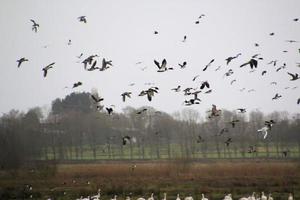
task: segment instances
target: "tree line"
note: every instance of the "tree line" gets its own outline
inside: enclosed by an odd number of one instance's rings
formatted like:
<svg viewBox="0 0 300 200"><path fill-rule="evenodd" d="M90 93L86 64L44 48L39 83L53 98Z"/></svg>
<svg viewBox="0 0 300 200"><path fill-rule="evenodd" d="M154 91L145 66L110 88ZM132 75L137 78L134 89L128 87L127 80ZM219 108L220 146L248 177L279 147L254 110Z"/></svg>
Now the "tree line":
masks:
<svg viewBox="0 0 300 200"><path fill-rule="evenodd" d="M195 109L187 109L171 114L156 110L150 106L141 108L125 107L121 113L114 112L109 115L105 109L99 111L91 98L91 93L82 93L72 93L64 98L52 101L51 111L45 117L39 107L29 109L26 113L14 110L2 115L0 119L0 168L5 169L19 168L24 163L35 160L72 160L123 159L175 159L182 158L186 159L209 158L281 158L285 157L300 158L300 113L292 117L286 112L276 112L266 115L258 110L245 113L241 113L222 109L222 113L220 117L209 118L208 112L203 116ZM265 119L276 121L266 140L256 131L264 126ZM122 139L125 135L136 138L135 142L124 145ZM233 119L238 121L233 128L231 123ZM225 142L230 138L232 142L227 146ZM144 112L137 114L141 109L148 109ZM251 153L250 148L256 150Z"/></svg>

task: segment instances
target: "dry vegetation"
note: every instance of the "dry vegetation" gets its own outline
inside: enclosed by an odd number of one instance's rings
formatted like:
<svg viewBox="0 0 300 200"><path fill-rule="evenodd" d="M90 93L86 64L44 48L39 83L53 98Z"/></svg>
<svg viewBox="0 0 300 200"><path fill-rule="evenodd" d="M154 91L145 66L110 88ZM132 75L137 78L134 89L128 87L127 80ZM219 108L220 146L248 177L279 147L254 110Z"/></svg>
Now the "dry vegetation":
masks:
<svg viewBox="0 0 300 200"><path fill-rule="evenodd" d="M300 162L294 162L252 160L250 161L237 161L195 162L184 160L178 160L170 162L139 162L135 163L131 162L116 162L88 164L58 164L56 167L56 174L51 174L52 169L49 167L33 171L24 169L20 171L11 173L5 172L1 172L0 187L2 197L14 197L22 195L26 197L31 192L23 189L25 184L31 184L33 187L32 193L37 197L54 196L64 199L73 198L96 193L97 188L101 188L106 197L113 194L119 194L121 198L130 192L135 196L148 195L153 191L160 199L164 191L168 192L168 197L173 198L179 191L182 195L192 193L198 200L202 192L207 194L211 198L215 199L221 197L225 193L232 193L237 197L249 194L254 191L258 191L272 192L274 196L284 200L288 192L293 192L296 196L300 197ZM132 164L137 164L136 168L132 171ZM66 191L65 195L62 194Z"/></svg>

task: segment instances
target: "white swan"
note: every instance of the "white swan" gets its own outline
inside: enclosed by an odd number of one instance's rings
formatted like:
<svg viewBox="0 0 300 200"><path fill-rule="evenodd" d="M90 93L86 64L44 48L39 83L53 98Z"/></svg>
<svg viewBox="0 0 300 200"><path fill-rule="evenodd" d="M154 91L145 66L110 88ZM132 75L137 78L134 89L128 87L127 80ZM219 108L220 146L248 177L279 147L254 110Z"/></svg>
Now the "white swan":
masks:
<svg viewBox="0 0 300 200"><path fill-rule="evenodd" d="M263 191L261 195L261 200L267 200L267 195L266 197Z"/></svg>
<svg viewBox="0 0 300 200"><path fill-rule="evenodd" d="M181 200L179 194L177 194L176 200Z"/></svg>
<svg viewBox="0 0 300 200"><path fill-rule="evenodd" d="M100 200L101 194L101 189L98 189L98 191L97 195L92 196L91 199L94 200Z"/></svg>
<svg viewBox="0 0 300 200"><path fill-rule="evenodd" d="M289 195L288 200L293 200L293 196L292 193L289 193Z"/></svg>
<svg viewBox="0 0 300 200"><path fill-rule="evenodd" d="M202 192L202 196L201 200L207 200L209 199L205 197L203 193Z"/></svg>
<svg viewBox="0 0 300 200"><path fill-rule="evenodd" d="M193 200L193 197L190 195L186 197L185 196L184 200Z"/></svg>
<svg viewBox="0 0 300 200"><path fill-rule="evenodd" d="M165 193L163 193L164 196L162 200L166 200L166 198L167 194Z"/></svg>

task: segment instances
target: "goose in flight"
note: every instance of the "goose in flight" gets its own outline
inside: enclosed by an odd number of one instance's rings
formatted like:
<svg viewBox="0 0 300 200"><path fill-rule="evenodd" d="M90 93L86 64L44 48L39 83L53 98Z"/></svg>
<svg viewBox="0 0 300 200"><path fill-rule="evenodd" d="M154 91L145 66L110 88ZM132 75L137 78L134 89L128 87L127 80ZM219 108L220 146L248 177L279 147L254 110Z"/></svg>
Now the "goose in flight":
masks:
<svg viewBox="0 0 300 200"><path fill-rule="evenodd" d="M228 148L229 144L230 145L231 142L232 144L232 138L229 138L224 142Z"/></svg>
<svg viewBox="0 0 300 200"><path fill-rule="evenodd" d="M276 93L274 97L271 99L274 100L281 98L282 96L277 93Z"/></svg>
<svg viewBox="0 0 300 200"><path fill-rule="evenodd" d="M225 59L226 61L227 66L232 60L237 58L242 54L240 53L239 53L235 56L231 56Z"/></svg>
<svg viewBox="0 0 300 200"><path fill-rule="evenodd" d="M147 109L145 108L141 110L136 113L137 114L142 114L142 113L147 111Z"/></svg>
<svg viewBox="0 0 300 200"><path fill-rule="evenodd" d="M125 92L121 94L123 102L125 102L126 98L126 97L131 98L131 94L133 93L130 92Z"/></svg>
<svg viewBox="0 0 300 200"><path fill-rule="evenodd" d="M299 75L297 73L293 74L288 72L288 75L292 76L291 77L290 81L292 81L300 79Z"/></svg>
<svg viewBox="0 0 300 200"><path fill-rule="evenodd" d="M157 35L158 33L158 31L154 31L154 34Z"/></svg>
<svg viewBox="0 0 300 200"><path fill-rule="evenodd" d="M214 62L214 59L212 59L203 69L203 71L206 71L209 66Z"/></svg>
<svg viewBox="0 0 300 200"><path fill-rule="evenodd" d="M147 95L148 102L149 101L151 101L153 96L154 96L155 93L158 93L159 88L157 87L152 87L147 90L145 90L141 91L139 95L137 96L142 96Z"/></svg>
<svg viewBox="0 0 300 200"><path fill-rule="evenodd" d="M286 40L286 42L292 43L296 43L300 41L292 40Z"/></svg>
<svg viewBox="0 0 300 200"><path fill-rule="evenodd" d="M182 70L183 69L186 67L187 63L185 60L181 65L180 63L178 64Z"/></svg>
<svg viewBox="0 0 300 200"><path fill-rule="evenodd" d="M220 136L225 133L228 133L229 132L228 128L224 127L226 128L222 128L220 132L218 132L220 133L215 136Z"/></svg>
<svg viewBox="0 0 300 200"><path fill-rule="evenodd" d="M84 65L84 69L88 69L87 68L88 63L90 66L94 60L95 57L99 57L98 56L97 54L93 55L92 55L83 60L82 62Z"/></svg>
<svg viewBox="0 0 300 200"><path fill-rule="evenodd" d="M227 123L230 123L232 126L232 128L235 128L236 123L240 121L237 119L236 120L232 120L229 122Z"/></svg>
<svg viewBox="0 0 300 200"><path fill-rule="evenodd" d="M136 142L136 138L135 137L131 137L127 135L127 136L122 137L122 144L125 145L131 143L135 143Z"/></svg>
<svg viewBox="0 0 300 200"><path fill-rule="evenodd" d="M217 109L216 105L212 104L212 108L210 112L211 112L210 116L208 117L210 118L218 116L220 116L220 114L221 110L219 109Z"/></svg>
<svg viewBox="0 0 300 200"><path fill-rule="evenodd" d="M273 60L268 63L266 64L273 64L273 66L276 66L278 60Z"/></svg>
<svg viewBox="0 0 300 200"><path fill-rule="evenodd" d="M226 77L230 76L234 73L232 69L230 69L224 74L223 78L225 75Z"/></svg>
<svg viewBox="0 0 300 200"><path fill-rule="evenodd" d="M74 88L78 87L82 85L82 82L79 81L79 82L73 84L73 88Z"/></svg>
<svg viewBox="0 0 300 200"><path fill-rule="evenodd" d="M252 89L248 90L248 93L253 92L255 92L255 89Z"/></svg>
<svg viewBox="0 0 300 200"><path fill-rule="evenodd" d="M20 58L18 61L17 59L18 65L18 69L20 67L22 63L27 61L29 60L24 57Z"/></svg>
<svg viewBox="0 0 300 200"><path fill-rule="evenodd" d="M193 77L192 81L194 81L201 75L197 75Z"/></svg>
<svg viewBox="0 0 300 200"><path fill-rule="evenodd" d="M79 22L87 23L87 21L86 16L79 16L78 18Z"/></svg>
<svg viewBox="0 0 300 200"><path fill-rule="evenodd" d="M221 66L219 66L214 70L216 71L220 70Z"/></svg>
<svg viewBox="0 0 300 200"><path fill-rule="evenodd" d="M191 92L192 89L193 91L193 88L189 87L187 88L186 87L183 91L185 96L193 94Z"/></svg>
<svg viewBox="0 0 300 200"><path fill-rule="evenodd" d="M33 23L32 27L32 31L37 32L38 28L39 28L39 24L36 23L35 20L31 19L29 20Z"/></svg>
<svg viewBox="0 0 300 200"><path fill-rule="evenodd" d="M282 152L283 156L286 157L289 155L287 154L291 151L288 149L283 151Z"/></svg>
<svg viewBox="0 0 300 200"><path fill-rule="evenodd" d="M206 94L210 94L212 91L212 89L209 90L204 92Z"/></svg>
<svg viewBox="0 0 300 200"><path fill-rule="evenodd" d="M176 92L180 92L180 90L181 86L179 85L175 88L170 89L173 90Z"/></svg>
<svg viewBox="0 0 300 200"><path fill-rule="evenodd" d="M110 108L106 107L106 109L109 115L111 115L113 112L113 108L111 106Z"/></svg>
<svg viewBox="0 0 300 200"><path fill-rule="evenodd" d="M158 61L154 60L155 65L158 67L158 71L156 72L164 72L168 70L173 70L173 68L167 68L167 63L166 59L163 59L162 63L160 64Z"/></svg>
<svg viewBox="0 0 300 200"><path fill-rule="evenodd" d="M182 42L186 42L187 36L185 34L184 37L182 41Z"/></svg>
<svg viewBox="0 0 300 200"><path fill-rule="evenodd" d="M103 58L102 61L102 68L101 66L100 71L103 71L107 69L111 66L114 66L112 64L112 60L108 60L110 61L105 60L105 58Z"/></svg>
<svg viewBox="0 0 300 200"><path fill-rule="evenodd" d="M94 101L96 103L98 103L104 100L104 98L101 98L96 96L92 94L91 97Z"/></svg>
<svg viewBox="0 0 300 200"><path fill-rule="evenodd" d="M43 76L46 77L47 75L48 70L52 68L54 67L52 66L56 63L54 62L48 65L42 69L43 71Z"/></svg>
<svg viewBox="0 0 300 200"><path fill-rule="evenodd" d="M273 85L277 85L277 82L274 81L269 84Z"/></svg>
<svg viewBox="0 0 300 200"><path fill-rule="evenodd" d="M255 146L249 146L248 149L248 153L253 153L257 152L257 151Z"/></svg>
<svg viewBox="0 0 300 200"><path fill-rule="evenodd" d="M298 98L297 103L299 106L300 102L300 98Z"/></svg>
<svg viewBox="0 0 300 200"><path fill-rule="evenodd" d="M231 86L235 81L236 83L236 79L235 79L230 82Z"/></svg>
<svg viewBox="0 0 300 200"><path fill-rule="evenodd" d="M256 68L257 68L258 61L252 58L251 60L241 65L240 67L243 67L249 64L251 69Z"/></svg>
<svg viewBox="0 0 300 200"><path fill-rule="evenodd" d="M77 57L79 60L83 55L83 53L82 53L78 56Z"/></svg>
<svg viewBox="0 0 300 200"><path fill-rule="evenodd" d="M198 99L191 98L193 99L185 100L184 102L185 106L190 106L196 104L200 104L201 100L197 98Z"/></svg>
<svg viewBox="0 0 300 200"><path fill-rule="evenodd" d="M267 72L265 69L262 73L262 76L264 76Z"/></svg>
<svg viewBox="0 0 300 200"><path fill-rule="evenodd" d="M268 134L268 131L272 129L271 128L275 122L272 120L268 121L265 121L265 126L258 130L257 131L262 133L263 135L263 137L265 140Z"/></svg>
<svg viewBox="0 0 300 200"><path fill-rule="evenodd" d="M101 69L100 68L95 66L97 65L97 60L95 60L92 64L90 68L87 69L87 71L93 71L97 69Z"/></svg>
<svg viewBox="0 0 300 200"><path fill-rule="evenodd" d="M206 141L199 135L198 134L197 141L195 142L200 143Z"/></svg>
<svg viewBox="0 0 300 200"><path fill-rule="evenodd" d="M205 88L205 87L210 88L210 86L208 82L209 81L206 81L202 82L202 83L200 87L201 90Z"/></svg>
<svg viewBox="0 0 300 200"><path fill-rule="evenodd" d="M272 32L268 35L273 36L276 34L273 32Z"/></svg>
<svg viewBox="0 0 300 200"><path fill-rule="evenodd" d="M202 14L197 18L200 19L206 15L204 14Z"/></svg>
<svg viewBox="0 0 300 200"><path fill-rule="evenodd" d="M239 113L246 113L246 108L239 108L237 110L241 112Z"/></svg>

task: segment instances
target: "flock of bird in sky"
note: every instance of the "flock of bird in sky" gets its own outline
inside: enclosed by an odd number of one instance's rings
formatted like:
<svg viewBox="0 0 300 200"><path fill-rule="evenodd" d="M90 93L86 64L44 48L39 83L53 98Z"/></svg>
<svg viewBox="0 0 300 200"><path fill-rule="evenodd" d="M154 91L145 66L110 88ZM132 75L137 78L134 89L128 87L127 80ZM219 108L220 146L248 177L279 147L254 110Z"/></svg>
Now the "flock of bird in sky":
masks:
<svg viewBox="0 0 300 200"><path fill-rule="evenodd" d="M184 88L180 85L170 89L176 93L183 92L184 96L189 97L182 103L186 106L189 106L201 103L200 94L208 94L213 91L209 81L205 80L200 82L200 87L190 87ZM99 55L95 54L84 57L83 52L78 56L76 56L80 61L83 66L83 69L87 71L103 71L107 70L113 66L112 61L102 58L102 64L98 62ZM240 68L250 67L250 74L260 69L258 63L265 59L259 54L255 54L247 60L240 63ZM273 66L276 72L281 72L286 73L287 77L290 77L290 81L298 81L300 78L298 73L284 72L287 66L284 61L280 66L278 60L272 60L266 63L267 64ZM167 73L171 70L176 70L176 68L169 65L167 59L159 60L154 59L153 67L157 67L157 73ZM137 96L146 97L148 101L151 101L159 91L159 87L153 86L141 91ZM263 134L263 138L265 139L272 127L276 122L272 120L265 121L265 126L256 131ZM104 106L100 104L105 98L100 97L98 93L91 94L91 98L95 104L98 110L102 110ZM50 75L51 77L51 72L55 67L55 62L45 65L42 69L43 75L45 78ZM218 107L214 103L209 111L209 119L221 116L221 110L216 108ZM217 71L221 69L221 65L214 69L211 69L215 59L211 59L203 68L202 71L213 70ZM236 55L232 55L225 59L228 68L233 60L238 60L242 53L237 53ZM121 98L123 102L132 97L132 91L126 91L121 94ZM32 30L34 33L38 33L40 26L35 20L31 19L32 25ZM134 142L136 140L134 137L126 136L123 139L123 144L125 145L130 142ZM28 62L30 60L23 57L16 61L18 69L24 62ZM79 23L88 23L87 16L79 16L77 19ZM235 71L230 67L222 77L230 77ZM188 61L183 61L182 63L178 63L178 68L181 69L188 67ZM199 24L200 20L204 20L207 15L201 14L195 22L195 26ZM272 99L272 102L279 99L283 96L277 92ZM236 119L232 119L230 123L233 129L236 126L234 125L240 121ZM113 106L105 108L109 115L113 114ZM72 88L80 87L83 83L79 81L73 84ZM195 82L201 77L199 73L190 79ZM246 113L246 108L237 108L238 113ZM227 147L232 142L232 138L228 138L225 142ZM259 76L264 76L269 72L266 70L262 70ZM220 131L219 136L228 131L228 128L224 128ZM249 146L249 153L255 152L254 146ZM135 113L138 115L148 110L145 108ZM184 34L182 42L186 42L188 36ZM289 43L299 43L295 40L285 40ZM234 79L229 83L232 85L239 80ZM275 37L275 33L269 33L269 37ZM255 42L253 47L258 47L261 45ZM159 33L156 29L153 33L155 35L159 35ZM299 19L295 18L293 21L298 24ZM270 85L277 85L277 82L273 81ZM295 102L300 105L300 97ZM67 44L72 46L72 42L70 39ZM248 92L255 92L255 89L249 89ZM200 135L197 142L203 141ZM241 93L246 88L240 88ZM137 66L143 62L136 62ZM296 86L291 89L295 89L298 87ZM300 67L300 63L296 64ZM130 86L134 86L133 82ZM282 52L287 53L287 50ZM300 55L300 49L298 49L299 53Z"/></svg>

